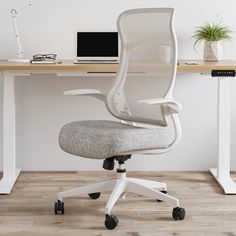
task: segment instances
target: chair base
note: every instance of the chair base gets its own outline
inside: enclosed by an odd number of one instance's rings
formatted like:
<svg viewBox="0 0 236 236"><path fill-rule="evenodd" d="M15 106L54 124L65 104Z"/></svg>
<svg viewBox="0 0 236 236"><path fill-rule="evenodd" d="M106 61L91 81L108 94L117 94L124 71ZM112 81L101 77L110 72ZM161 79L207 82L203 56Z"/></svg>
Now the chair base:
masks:
<svg viewBox="0 0 236 236"><path fill-rule="evenodd" d="M109 216L114 205L115 205L119 198L125 198L126 193L134 193L146 197L170 203L174 205L174 207L179 207L179 200L169 195L164 193L167 189L166 183L152 181L126 177L126 173L125 171L122 173L117 173L117 178L95 183L70 190L58 193L58 200L62 202L64 198L77 197L86 194L97 193L109 191L113 191L112 192L108 201L105 208L105 214ZM117 171L118 172L119 168Z"/></svg>

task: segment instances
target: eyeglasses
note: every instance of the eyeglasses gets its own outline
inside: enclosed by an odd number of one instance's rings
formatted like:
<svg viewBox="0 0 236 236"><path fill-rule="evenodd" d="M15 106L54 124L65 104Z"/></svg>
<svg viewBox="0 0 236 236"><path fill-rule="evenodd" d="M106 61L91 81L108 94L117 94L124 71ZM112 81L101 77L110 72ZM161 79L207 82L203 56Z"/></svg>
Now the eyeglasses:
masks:
<svg viewBox="0 0 236 236"><path fill-rule="evenodd" d="M57 56L56 54L37 54L33 56L33 60L39 60L37 61L50 59L52 60L55 60Z"/></svg>

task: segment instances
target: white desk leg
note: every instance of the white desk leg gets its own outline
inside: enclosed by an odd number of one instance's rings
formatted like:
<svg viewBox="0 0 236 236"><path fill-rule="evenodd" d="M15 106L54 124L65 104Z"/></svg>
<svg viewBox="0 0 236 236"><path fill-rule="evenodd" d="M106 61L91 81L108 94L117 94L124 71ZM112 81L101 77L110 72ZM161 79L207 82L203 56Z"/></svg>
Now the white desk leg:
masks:
<svg viewBox="0 0 236 236"><path fill-rule="evenodd" d="M16 133L15 124L15 102L14 79L14 75L5 74L4 72L2 73L4 86L3 91L3 176L0 182L0 194L8 194L10 193L17 178L21 170L16 169L16 164L15 141L15 131Z"/></svg>
<svg viewBox="0 0 236 236"><path fill-rule="evenodd" d="M236 183L231 179L230 174L230 97L229 78L225 78L221 77L223 78L218 78L218 166L214 169L210 169L210 171L216 180L224 190L225 194L236 194Z"/></svg>

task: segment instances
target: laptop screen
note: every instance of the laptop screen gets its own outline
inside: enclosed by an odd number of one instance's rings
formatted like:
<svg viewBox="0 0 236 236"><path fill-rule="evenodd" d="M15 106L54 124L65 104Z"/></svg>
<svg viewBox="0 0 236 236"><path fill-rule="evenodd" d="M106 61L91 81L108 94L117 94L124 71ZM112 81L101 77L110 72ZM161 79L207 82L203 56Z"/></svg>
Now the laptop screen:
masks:
<svg viewBox="0 0 236 236"><path fill-rule="evenodd" d="M99 58L99 57L103 58L107 57L108 58L113 58L118 57L118 32L78 32L77 35L77 57L80 58Z"/></svg>

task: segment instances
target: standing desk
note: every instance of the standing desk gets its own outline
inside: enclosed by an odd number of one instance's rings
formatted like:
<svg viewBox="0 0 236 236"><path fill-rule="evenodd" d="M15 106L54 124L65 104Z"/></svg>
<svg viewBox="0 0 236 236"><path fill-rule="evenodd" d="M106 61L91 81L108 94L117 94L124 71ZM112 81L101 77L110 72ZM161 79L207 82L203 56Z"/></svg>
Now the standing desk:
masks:
<svg viewBox="0 0 236 236"><path fill-rule="evenodd" d="M20 173L20 169L16 168L16 162L15 139L16 135L15 120L15 94L14 81L16 76L36 74L47 74L51 73L63 76L74 75L81 76L85 76L91 73L94 75L101 74L113 73L117 71L118 65L112 64L80 64L75 65L72 60L64 60L59 64L50 64L38 65L27 63L22 63L10 62L6 60L0 60L0 71L4 86L3 91L3 176L0 182L0 194L9 194L11 191ZM230 101L229 76L222 77L218 77L218 142L218 160L217 167L210 169L210 172L223 189L226 194L236 194L236 183L230 178ZM198 61L199 65L186 65L184 60L179 60L178 68L178 72L191 73L210 73L214 70L221 70L227 72L227 70L236 70L236 61L231 60L227 60L219 62L208 62Z"/></svg>

